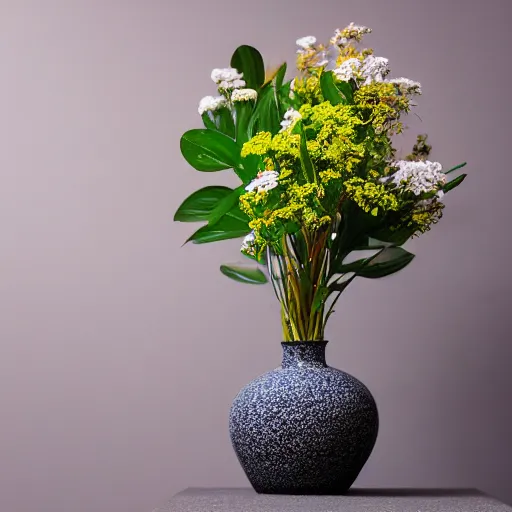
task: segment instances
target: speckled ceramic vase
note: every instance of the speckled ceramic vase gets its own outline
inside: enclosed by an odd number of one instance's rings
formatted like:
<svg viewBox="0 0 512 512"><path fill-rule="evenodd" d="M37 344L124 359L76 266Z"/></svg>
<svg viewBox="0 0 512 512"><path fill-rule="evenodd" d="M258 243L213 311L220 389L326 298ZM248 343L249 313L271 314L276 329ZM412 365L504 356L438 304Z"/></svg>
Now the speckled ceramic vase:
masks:
<svg viewBox="0 0 512 512"><path fill-rule="evenodd" d="M368 459L376 441L378 430L378 413L374 399L368 389L353 376L328 366L325 359L326 342L283 342L283 359L280 367L257 378L241 390L234 400L230 413L230 437L237 456L251 484L258 493L279 494L343 494L348 491Z"/></svg>

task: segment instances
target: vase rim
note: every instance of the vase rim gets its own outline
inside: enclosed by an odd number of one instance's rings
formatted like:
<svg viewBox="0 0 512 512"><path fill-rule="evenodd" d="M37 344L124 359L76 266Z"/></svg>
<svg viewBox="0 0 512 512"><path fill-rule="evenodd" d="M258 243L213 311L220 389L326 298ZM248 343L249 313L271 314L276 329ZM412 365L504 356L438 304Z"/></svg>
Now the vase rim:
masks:
<svg viewBox="0 0 512 512"><path fill-rule="evenodd" d="M309 340L307 341L285 341L281 342L282 347L289 346L325 346L328 342L328 340L324 340L318 341Z"/></svg>

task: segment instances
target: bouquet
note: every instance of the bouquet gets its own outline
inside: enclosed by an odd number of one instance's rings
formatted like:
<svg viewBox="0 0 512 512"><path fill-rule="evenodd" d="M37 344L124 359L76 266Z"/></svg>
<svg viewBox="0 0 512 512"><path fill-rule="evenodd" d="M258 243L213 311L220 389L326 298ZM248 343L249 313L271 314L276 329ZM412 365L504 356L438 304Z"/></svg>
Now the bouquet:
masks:
<svg viewBox="0 0 512 512"><path fill-rule="evenodd" d="M443 196L462 182L466 175L462 174L450 180L449 175L463 166L465 162L444 172L441 163L429 160L431 148L424 134L419 135L409 155L397 158L392 138L404 130L404 118L415 105L413 100L422 92L420 83L406 78L391 78L388 59L374 55L373 49L362 47L362 40L372 29L351 24L342 30L337 29L327 44L319 44L313 36L297 39L296 75L286 80L286 62L272 73L266 73L261 54L251 46L241 46L233 54L229 68L213 69L211 77L217 88L218 95L202 98L198 110L205 128L188 130L181 138L180 147L185 160L196 170L207 172L233 169L240 181L239 187L207 186L191 194L178 208L174 220L184 222L206 222L186 240L198 244L242 237L241 252L252 264L222 265L219 269L227 276L243 283L262 284L270 281L280 303L284 341L320 341L324 339L325 326L341 293L357 277L373 279L399 272L415 257L401 246L408 240L424 233L441 219L444 207Z"/></svg>

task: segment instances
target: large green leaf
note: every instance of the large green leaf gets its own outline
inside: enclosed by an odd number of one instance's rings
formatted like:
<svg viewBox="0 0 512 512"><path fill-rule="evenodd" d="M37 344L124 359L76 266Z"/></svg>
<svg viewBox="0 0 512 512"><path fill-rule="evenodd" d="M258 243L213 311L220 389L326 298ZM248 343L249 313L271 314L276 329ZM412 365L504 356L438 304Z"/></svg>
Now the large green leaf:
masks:
<svg viewBox="0 0 512 512"><path fill-rule="evenodd" d="M233 139L217 131L206 129L192 129L183 134L180 143L181 152L189 164L199 171L218 171L231 168L236 168L240 162L240 148Z"/></svg>
<svg viewBox="0 0 512 512"><path fill-rule="evenodd" d="M329 101L333 105L343 104L347 101L345 97L335 83L334 76L332 70L327 72L323 72L320 77L320 83L322 94L325 100Z"/></svg>
<svg viewBox="0 0 512 512"><path fill-rule="evenodd" d="M251 46L243 45L236 49L231 59L231 66L243 74L243 79L246 83L248 88L254 89L258 91L264 82L265 78L265 73L264 64L262 56L258 50Z"/></svg>
<svg viewBox="0 0 512 512"><path fill-rule="evenodd" d="M212 225L218 222L223 216L229 212L238 204L240 195L244 194L244 189L243 185L233 190L228 194L223 197L216 205L208 217L209 225Z"/></svg>
<svg viewBox="0 0 512 512"><path fill-rule="evenodd" d="M242 159L242 162L239 167L237 173L244 185L246 185L255 178L260 169L261 159L260 155L249 155Z"/></svg>
<svg viewBox="0 0 512 512"><path fill-rule="evenodd" d="M229 215L224 215L216 224L203 226L190 236L187 242L191 241L196 244L200 244L242 237L249 233L250 229L247 223L239 219Z"/></svg>
<svg viewBox="0 0 512 512"><path fill-rule="evenodd" d="M363 258L341 266L337 272L342 274L355 272L358 276L368 278L378 278L386 276L399 271L410 263L415 256L402 248L401 247L383 247L375 254L367 258Z"/></svg>
<svg viewBox="0 0 512 512"><path fill-rule="evenodd" d="M185 222L191 222L208 220L210 214L222 200L233 192L230 188L222 186L207 186L193 193L184 200L177 210L174 216L174 221Z"/></svg>
<svg viewBox="0 0 512 512"><path fill-rule="evenodd" d="M221 265L220 270L223 274L232 279L239 282L250 284L263 284L267 283L267 279L264 273L260 269L256 268L248 267L240 265Z"/></svg>
<svg viewBox="0 0 512 512"><path fill-rule="evenodd" d="M376 257L372 258L370 262L359 270L356 271L357 275L366 278L381 278L393 274L406 267L413 259L414 255L400 247L387 247L379 252Z"/></svg>
<svg viewBox="0 0 512 512"><path fill-rule="evenodd" d="M455 188L463 182L467 175L468 174L462 174L453 180L445 184L442 188L443 192L447 192Z"/></svg>
<svg viewBox="0 0 512 512"><path fill-rule="evenodd" d="M383 228L372 232L372 237L380 241L392 244L396 246L401 246L411 238L416 230L416 228L410 229L405 228L397 229L393 230L389 228Z"/></svg>
<svg viewBox="0 0 512 512"><path fill-rule="evenodd" d="M275 92L274 84L272 82L265 85L261 90L259 99L249 124L249 128L254 134L258 131L266 131L274 134L278 132L280 128L280 123L281 119L279 111L279 105L277 96Z"/></svg>

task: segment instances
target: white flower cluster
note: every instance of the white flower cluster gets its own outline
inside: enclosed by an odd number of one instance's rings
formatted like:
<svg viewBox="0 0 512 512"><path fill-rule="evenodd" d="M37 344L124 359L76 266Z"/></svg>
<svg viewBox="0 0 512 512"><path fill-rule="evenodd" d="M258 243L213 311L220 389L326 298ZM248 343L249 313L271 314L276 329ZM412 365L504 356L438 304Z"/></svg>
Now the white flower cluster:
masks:
<svg viewBox="0 0 512 512"><path fill-rule="evenodd" d="M402 77L388 80L386 81L397 86L402 93L402 94L411 96L414 95L421 95L422 91L421 89L421 85L419 82L408 79L408 78Z"/></svg>
<svg viewBox="0 0 512 512"><path fill-rule="evenodd" d="M341 47L346 46L351 39L355 40L360 41L363 35L373 32L369 27L355 25L352 21L344 30L336 29L334 36L330 39L330 43L334 46L338 46Z"/></svg>
<svg viewBox="0 0 512 512"><path fill-rule="evenodd" d="M328 56L326 50L318 51L315 50L314 46L317 40L314 36L306 36L295 40L298 47L297 53L302 54L306 54L310 57L311 65L314 67L320 67L325 66L329 62L327 58Z"/></svg>
<svg viewBox="0 0 512 512"><path fill-rule="evenodd" d="M372 55L367 55L363 61L354 57L346 60L337 68L333 70L334 73L339 80L346 81L353 79L357 82L362 82L363 85L368 85L374 82L382 82L384 78L390 71L387 58L381 57L376 57Z"/></svg>
<svg viewBox="0 0 512 512"><path fill-rule="evenodd" d="M383 57L376 57L372 55L367 55L363 61L363 64L361 70L361 74L364 79L364 85L367 85L373 82L382 82L385 76L389 73L390 69L389 68L388 59Z"/></svg>
<svg viewBox="0 0 512 512"><path fill-rule="evenodd" d="M259 172L256 178L249 183L244 189L248 192L253 192L260 193L265 192L277 187L278 183L278 172L271 170L264 170L266 171Z"/></svg>
<svg viewBox="0 0 512 512"><path fill-rule="evenodd" d="M245 88L241 89L236 89L232 91L231 98L231 102L240 102L255 101L257 98L257 91L253 89Z"/></svg>
<svg viewBox="0 0 512 512"><path fill-rule="evenodd" d="M412 192L416 195L437 191L439 200L443 194L439 189L446 183L446 176L442 171L442 166L439 162L423 161L411 161L399 160L392 165L399 169L385 181L391 180L396 187L404 187L405 190Z"/></svg>
<svg viewBox="0 0 512 512"><path fill-rule="evenodd" d="M240 88L245 87L246 83L243 79L243 74L238 72L235 68L217 68L212 71L211 76L212 80L216 83L219 89L224 90L232 90Z"/></svg>
<svg viewBox="0 0 512 512"><path fill-rule="evenodd" d="M198 111L201 116L206 112L213 112L222 107L227 106L227 100L222 96L206 96L201 99L199 104Z"/></svg>
<svg viewBox="0 0 512 512"><path fill-rule="evenodd" d="M298 53L307 50L311 49L315 44L317 40L314 36L306 36L296 40L296 43L299 48L297 51Z"/></svg>
<svg viewBox="0 0 512 512"><path fill-rule="evenodd" d="M298 120L302 118L301 114L296 110L293 108L289 108L285 113L283 119L280 124L281 125L281 129L280 131L282 132L293 126L296 122Z"/></svg>
<svg viewBox="0 0 512 512"><path fill-rule="evenodd" d="M255 251L254 245L255 239L255 235L254 231L250 231L252 232L245 236L243 240L240 248L241 252L250 255L254 255Z"/></svg>
<svg viewBox="0 0 512 512"><path fill-rule="evenodd" d="M362 64L360 60L356 58L350 58L345 61L337 68L332 71L338 79L342 81L348 82L352 79L357 80L359 77L359 70Z"/></svg>

